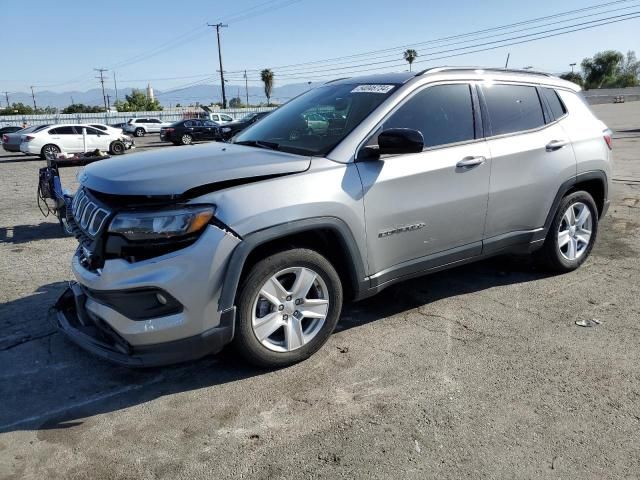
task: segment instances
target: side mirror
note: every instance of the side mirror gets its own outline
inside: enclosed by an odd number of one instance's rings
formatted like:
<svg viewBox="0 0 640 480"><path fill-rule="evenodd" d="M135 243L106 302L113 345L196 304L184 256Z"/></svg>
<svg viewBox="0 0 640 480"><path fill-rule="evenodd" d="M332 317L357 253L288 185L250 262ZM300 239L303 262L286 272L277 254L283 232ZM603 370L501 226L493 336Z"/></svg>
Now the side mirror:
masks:
<svg viewBox="0 0 640 480"><path fill-rule="evenodd" d="M418 153L423 151L424 147L424 138L421 132L417 130L404 128L394 128L382 131L378 137L379 155L392 154L399 154Z"/></svg>

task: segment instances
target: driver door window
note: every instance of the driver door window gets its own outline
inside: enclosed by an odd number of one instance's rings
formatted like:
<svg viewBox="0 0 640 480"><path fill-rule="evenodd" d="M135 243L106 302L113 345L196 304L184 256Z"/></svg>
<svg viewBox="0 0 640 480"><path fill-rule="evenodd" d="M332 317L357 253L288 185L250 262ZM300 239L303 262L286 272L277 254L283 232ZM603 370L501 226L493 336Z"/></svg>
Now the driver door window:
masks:
<svg viewBox="0 0 640 480"><path fill-rule="evenodd" d="M474 124L474 115L470 84L452 84L450 85L439 85L427 88L413 96L384 122L380 131L395 128L404 128L417 130L421 132L424 138L425 148L432 148L476 139Z"/></svg>

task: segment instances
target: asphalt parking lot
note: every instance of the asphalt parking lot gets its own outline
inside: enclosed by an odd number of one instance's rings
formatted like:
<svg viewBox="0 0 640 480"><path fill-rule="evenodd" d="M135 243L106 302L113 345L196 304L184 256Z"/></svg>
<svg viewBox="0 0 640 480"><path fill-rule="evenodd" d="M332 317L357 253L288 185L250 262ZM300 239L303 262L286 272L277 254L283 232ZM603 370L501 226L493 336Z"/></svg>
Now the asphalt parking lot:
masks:
<svg viewBox="0 0 640 480"><path fill-rule="evenodd" d="M555 277L539 270L526 259L499 258L396 285L367 301L346 306L337 331L325 347L308 361L283 370L264 372L246 367L230 352L179 366L149 370L128 370L98 360L66 341L47 321L47 312L71 278L69 263L77 242L63 235L52 217L43 218L36 205L37 170L44 162L34 157L0 153L0 478L23 479L59 478L185 479L200 478L594 478L639 478L640 461L640 102L595 106L594 110L615 132L615 190L592 257L576 272ZM63 170L63 185L74 186L75 168ZM156 136L135 141L142 148L156 147ZM601 322L591 329L574 325L582 318Z"/></svg>

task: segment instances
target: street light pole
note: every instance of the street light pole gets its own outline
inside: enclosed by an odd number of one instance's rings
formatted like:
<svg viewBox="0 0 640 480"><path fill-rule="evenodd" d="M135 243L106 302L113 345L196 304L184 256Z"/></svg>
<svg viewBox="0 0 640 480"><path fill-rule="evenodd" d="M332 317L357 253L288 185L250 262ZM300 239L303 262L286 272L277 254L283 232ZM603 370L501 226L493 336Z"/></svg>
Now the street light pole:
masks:
<svg viewBox="0 0 640 480"><path fill-rule="evenodd" d="M221 47L220 38L220 28L228 27L228 25L220 23L215 24L207 24L208 26L216 28L219 62L221 80L222 92L222 108L225 109L227 108L227 103L225 87L224 74L222 63Z"/></svg>

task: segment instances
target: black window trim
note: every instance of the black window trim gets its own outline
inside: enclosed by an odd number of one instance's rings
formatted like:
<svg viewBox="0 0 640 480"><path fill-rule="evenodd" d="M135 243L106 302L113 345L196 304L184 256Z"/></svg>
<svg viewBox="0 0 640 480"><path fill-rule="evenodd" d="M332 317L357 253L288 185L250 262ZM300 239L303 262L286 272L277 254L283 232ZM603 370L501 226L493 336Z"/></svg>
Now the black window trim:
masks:
<svg viewBox="0 0 640 480"><path fill-rule="evenodd" d="M397 112L402 106L416 95L429 88L437 86L465 84L469 87L472 103L472 111L474 118L474 139L467 140L430 147L425 147L421 153L435 151L484 141L484 127L483 123L484 119L480 105L480 100L476 87L480 82L477 80L463 80L443 80L420 85L416 88L409 92L366 134L361 142L357 145L354 161L358 162L358 155L369 140L389 118ZM384 156L385 160L406 155L404 154Z"/></svg>
<svg viewBox="0 0 640 480"><path fill-rule="evenodd" d="M543 111L543 117L545 121L543 125L531 129L523 130L501 134L493 135L491 124L488 114L488 109L482 86L482 81L479 82L479 91L483 122L487 125L487 129L485 129L485 139L498 139L540 131L545 129L556 122L546 123L546 101L543 100L544 97L538 89L544 86L536 83L530 83L519 81L513 81L501 80L499 81L492 81L492 85L524 86L535 88Z"/></svg>
<svg viewBox="0 0 640 480"><path fill-rule="evenodd" d="M557 91L557 87L546 85L538 85L538 90L539 96L544 102L545 108L547 108L549 113L549 117L550 121L547 123L548 125L553 124L563 119L569 115L569 111L565 103L560 96ZM556 118L552 111L551 107L548 103L546 96L543 94L542 89L549 89L554 91L565 112L562 116Z"/></svg>

